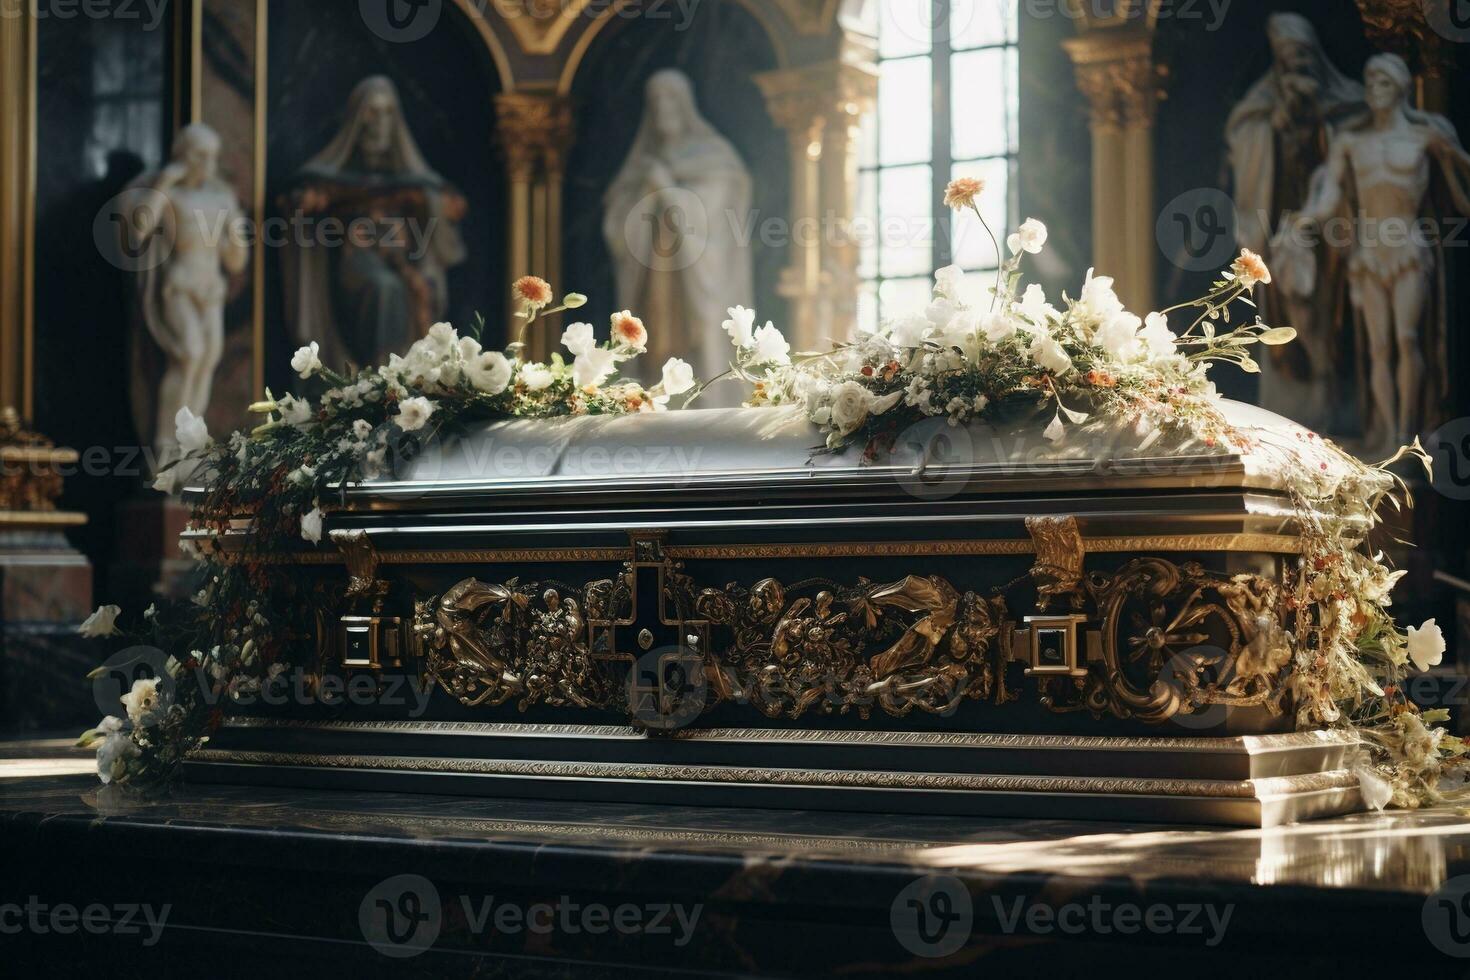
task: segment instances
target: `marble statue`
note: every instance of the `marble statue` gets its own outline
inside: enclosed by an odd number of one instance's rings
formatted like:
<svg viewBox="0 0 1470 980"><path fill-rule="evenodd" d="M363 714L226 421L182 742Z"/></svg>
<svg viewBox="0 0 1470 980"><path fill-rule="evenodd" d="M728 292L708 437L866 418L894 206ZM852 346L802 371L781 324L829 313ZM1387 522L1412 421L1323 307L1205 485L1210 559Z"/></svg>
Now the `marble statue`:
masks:
<svg viewBox="0 0 1470 980"><path fill-rule="evenodd" d="M136 279L142 326L133 345L133 403L135 423L143 443L153 445L161 464L176 456L175 417L183 407L202 417L210 403L214 379L224 348L224 310L228 293L228 276L242 274L249 259L249 244L240 207L232 187L218 175L221 137L209 126L196 123L181 130L174 143L169 163L156 173L144 175L124 193L123 208L131 216L132 253L145 255Z"/></svg>
<svg viewBox="0 0 1470 980"><path fill-rule="evenodd" d="M296 343L318 342L324 363L337 369L347 362L362 366L380 363L391 353L401 352L447 314L449 306L448 271L466 260L466 249L457 227L468 209L464 198L424 158L406 120L396 84L384 76L371 76L358 84L349 98L344 124L331 142L296 174L282 207L303 219L308 232L295 234L285 254L286 312ZM359 230L330 240L308 230L328 226Z"/></svg>
<svg viewBox="0 0 1470 980"><path fill-rule="evenodd" d="M1362 425L1365 447L1383 451L1402 444L1438 424L1449 390L1445 271L1439 232L1447 215L1470 215L1470 161L1448 119L1410 107L1413 78L1402 57L1383 53L1370 59L1364 71L1369 118L1336 134L1327 161L1315 177L1311 195L1297 219L1296 241L1335 218L1354 231L1346 245L1349 297L1357 321ZM1287 274L1288 288L1304 288L1312 276Z"/></svg>
<svg viewBox="0 0 1470 980"><path fill-rule="evenodd" d="M715 377L728 368L728 340L720 329L730 306L754 306L751 246L739 233L749 226L752 195L750 173L734 148L699 112L689 77L673 69L656 72L646 84L644 114L630 152L606 194L603 230L615 272L619 307L636 310L650 327L650 351L645 364L660 365L670 356L684 356L702 377Z"/></svg>
<svg viewBox="0 0 1470 980"><path fill-rule="evenodd" d="M1307 197L1312 175L1325 161L1333 132L1364 113L1362 89L1330 63L1312 24L1299 14L1277 13L1269 18L1267 31L1273 58L1271 69L1255 83L1229 116L1226 132L1232 170L1238 244L1262 255L1275 267L1274 242L1286 216L1300 209ZM1300 294L1265 289L1257 297L1267 321L1296 327L1300 342L1269 352L1262 389L1263 404L1320 430L1335 431L1340 406L1333 405L1334 377L1348 369L1339 355L1338 332L1345 317L1342 285L1344 270L1331 254L1319 249L1316 289Z"/></svg>

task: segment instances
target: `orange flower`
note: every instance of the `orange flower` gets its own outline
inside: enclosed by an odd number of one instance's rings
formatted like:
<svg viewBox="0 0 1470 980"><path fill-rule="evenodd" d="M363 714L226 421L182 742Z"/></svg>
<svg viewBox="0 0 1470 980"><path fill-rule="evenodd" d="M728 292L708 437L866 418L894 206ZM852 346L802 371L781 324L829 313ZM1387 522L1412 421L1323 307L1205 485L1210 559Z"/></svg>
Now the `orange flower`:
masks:
<svg viewBox="0 0 1470 980"><path fill-rule="evenodd" d="M945 206L957 210L975 206L975 201L985 189L985 181L979 178L967 177L961 177L953 180L947 186L944 197Z"/></svg>
<svg viewBox="0 0 1470 980"><path fill-rule="evenodd" d="M1248 249L1242 249L1240 257L1232 264L1231 270L1237 279L1247 290L1258 284L1270 285L1272 281L1272 275L1266 263L1259 255Z"/></svg>
<svg viewBox="0 0 1470 980"><path fill-rule="evenodd" d="M624 346L642 350L647 346L648 334L643 322L629 311L625 310L613 315L611 319L612 335L617 342Z"/></svg>
<svg viewBox="0 0 1470 980"><path fill-rule="evenodd" d="M537 276L524 276L513 282L513 294L525 304L535 309L539 309L549 304L553 298L550 284Z"/></svg>

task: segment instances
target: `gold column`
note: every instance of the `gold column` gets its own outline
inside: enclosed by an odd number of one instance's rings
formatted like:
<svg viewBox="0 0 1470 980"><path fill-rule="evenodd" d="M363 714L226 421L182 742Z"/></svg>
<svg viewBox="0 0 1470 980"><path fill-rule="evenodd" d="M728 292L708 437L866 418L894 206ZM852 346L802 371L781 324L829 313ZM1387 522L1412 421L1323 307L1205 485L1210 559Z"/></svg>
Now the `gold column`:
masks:
<svg viewBox="0 0 1470 980"><path fill-rule="evenodd" d="M1075 66L1078 87L1090 102L1093 145L1093 225L1094 261L1105 264L1115 277L1119 295L1131 309L1145 312L1154 308L1158 246L1155 239L1154 160L1153 129L1160 92L1160 76L1152 57L1152 31L1104 27L1063 43Z"/></svg>
<svg viewBox="0 0 1470 980"><path fill-rule="evenodd" d="M828 340L849 338L856 323L859 246L852 233L857 193L856 139L861 116L871 109L877 93L877 68L860 60L843 60L764 73L756 77L772 119L788 134L791 174L790 261L783 273L777 291L790 302L787 331L795 348L803 350L824 349Z"/></svg>
<svg viewBox="0 0 1470 980"><path fill-rule="evenodd" d="M31 6L27 2L23 16L0 16L0 406L15 406L23 417L31 417L34 409L33 359L34 355L34 253L36 157L36 32Z"/></svg>
<svg viewBox="0 0 1470 980"><path fill-rule="evenodd" d="M550 279L555 287L565 288L559 281L562 271L562 195L566 156L574 137L570 106L566 99L553 92L527 91L501 94L496 99L498 140L506 161L509 190L508 264L511 278L531 274ZM531 357L544 358L551 346L540 332L529 339ZM507 335L514 335L516 304L507 297Z"/></svg>

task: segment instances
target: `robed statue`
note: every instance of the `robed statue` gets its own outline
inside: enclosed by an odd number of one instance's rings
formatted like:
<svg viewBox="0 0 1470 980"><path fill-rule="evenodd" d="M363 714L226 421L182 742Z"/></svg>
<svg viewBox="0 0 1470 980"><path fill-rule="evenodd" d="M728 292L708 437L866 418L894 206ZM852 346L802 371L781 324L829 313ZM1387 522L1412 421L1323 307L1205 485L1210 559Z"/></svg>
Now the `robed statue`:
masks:
<svg viewBox="0 0 1470 980"><path fill-rule="evenodd" d="M1354 231L1347 241L1334 242L1332 234L1322 235L1329 245L1341 245L1346 254L1349 295L1356 325L1361 421L1366 449L1387 451L1440 424L1450 391L1446 271L1440 230L1448 225L1446 217L1470 215L1470 161L1451 123L1445 117L1411 108L1413 77L1402 57L1382 53L1369 60L1364 71L1369 117L1335 134L1327 162L1317 173L1290 240L1302 241L1310 231L1333 221ZM1301 251L1284 256L1289 288L1299 289L1310 283L1313 252ZM1292 271L1293 262L1303 267L1299 275Z"/></svg>
<svg viewBox="0 0 1470 980"><path fill-rule="evenodd" d="M359 83L349 98L344 125L328 145L297 173L282 206L300 220L285 255L286 314L297 343L319 342L323 362L336 367L348 362L361 366L377 363L426 334L430 326L447 314L449 303L447 272L464 261L467 253L457 226L466 212L466 200L424 158L406 120L396 85L384 76L372 76ZM329 237L313 232L329 225L347 232Z"/></svg>
<svg viewBox="0 0 1470 980"><path fill-rule="evenodd" d="M655 73L646 84L644 113L632 148L605 196L604 235L614 267L619 306L638 310L650 327L650 355L642 361L656 366L672 356L685 357L702 377L716 377L728 367L728 339L720 332L729 307L754 305L750 240L741 240L741 232L749 227L752 196L750 173L734 148L699 112L689 77L671 68Z"/></svg>
<svg viewBox="0 0 1470 980"><path fill-rule="evenodd" d="M143 443L154 447L157 466L177 459L175 418L183 407L202 418L210 403L215 375L225 348L224 310L229 292L229 277L241 275L249 259L249 234L234 189L218 175L221 137L206 124L193 124L178 132L167 164L158 172L143 175L118 199L126 216L127 254L137 260L137 323L131 346L132 376L131 396L135 426Z"/></svg>
<svg viewBox="0 0 1470 980"><path fill-rule="evenodd" d="M1232 170L1238 244L1262 255L1276 269L1275 241L1286 217L1300 209L1308 194L1313 173L1326 161L1333 134L1364 113L1362 88L1331 64L1312 24L1299 14L1280 13L1270 16L1267 29L1273 63L1229 115L1226 132ZM1341 284L1346 270L1331 252L1319 247L1316 288L1302 293L1262 289L1256 297L1268 322L1292 325L1298 330L1299 343L1273 349L1264 367L1263 404L1322 431L1337 431L1332 393L1341 390L1339 377L1350 370L1340 354L1339 329L1346 318Z"/></svg>

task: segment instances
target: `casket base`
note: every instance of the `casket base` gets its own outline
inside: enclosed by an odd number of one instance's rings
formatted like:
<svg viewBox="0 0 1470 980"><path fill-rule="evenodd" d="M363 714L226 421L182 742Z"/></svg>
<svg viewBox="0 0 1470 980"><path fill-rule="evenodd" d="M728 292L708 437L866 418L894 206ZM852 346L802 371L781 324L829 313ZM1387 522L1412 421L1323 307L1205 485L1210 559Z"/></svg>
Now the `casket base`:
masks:
<svg viewBox="0 0 1470 980"><path fill-rule="evenodd" d="M1266 827L1362 810L1357 779L1349 766L1359 743L1348 734L1323 732L1224 738L1146 738L934 733L708 730L663 737L612 726L390 722L288 722L236 718L187 764L188 777L207 782L592 801L960 815L1008 818L1057 818Z"/></svg>

